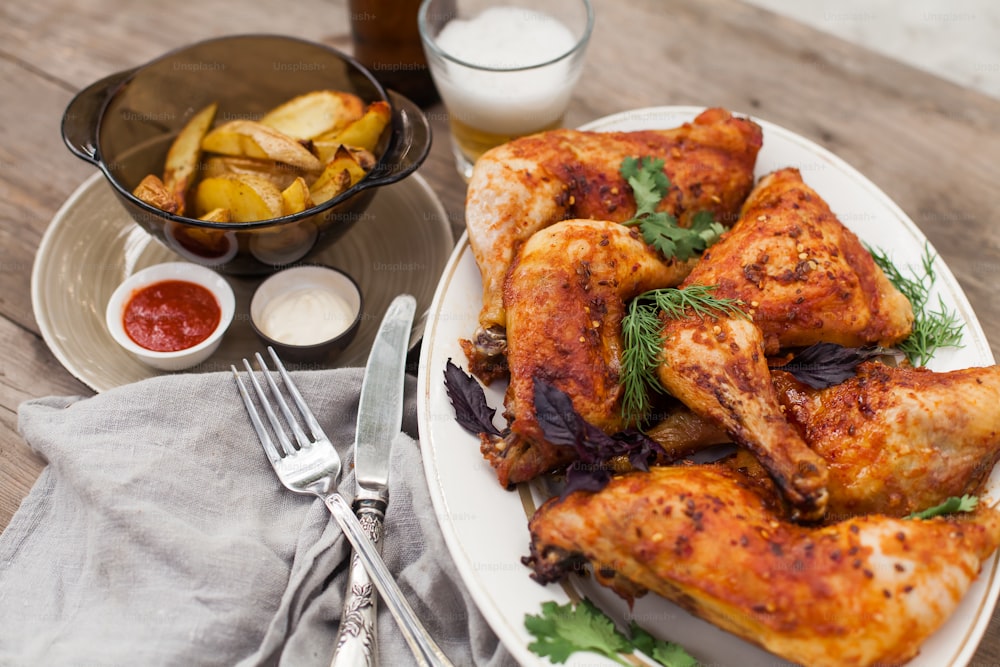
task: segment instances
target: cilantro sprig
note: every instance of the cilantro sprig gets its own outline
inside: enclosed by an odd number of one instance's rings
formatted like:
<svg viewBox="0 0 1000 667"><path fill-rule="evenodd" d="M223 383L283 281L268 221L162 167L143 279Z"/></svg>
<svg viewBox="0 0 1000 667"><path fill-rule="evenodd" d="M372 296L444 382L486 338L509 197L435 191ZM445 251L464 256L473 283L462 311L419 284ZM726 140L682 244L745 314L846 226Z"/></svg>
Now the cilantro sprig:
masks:
<svg viewBox="0 0 1000 667"><path fill-rule="evenodd" d="M663 392L655 373L661 361L664 341L663 323L659 315L662 311L670 319L682 318L689 311L700 317L731 316L748 317L740 300L713 296L715 285L693 285L683 288L662 288L645 292L631 301L622 322L623 347L621 380L623 387L622 413L628 423L637 423L649 409L651 392Z"/></svg>
<svg viewBox="0 0 1000 667"><path fill-rule="evenodd" d="M688 228L681 227L674 216L666 212L656 210L672 184L664 170L664 159L648 157L643 158L627 157L622 161L620 172L632 189L637 208L635 216L622 224L638 226L645 242L668 258L675 257L681 261L685 261L718 241L725 228L714 220L710 212L700 211L694 215Z"/></svg>
<svg viewBox="0 0 1000 667"><path fill-rule="evenodd" d="M919 512L912 513L905 518L909 519L927 519L957 513L965 513L974 511L978 504L978 497L971 495L964 495L960 497L950 497L940 504Z"/></svg>
<svg viewBox="0 0 1000 667"><path fill-rule="evenodd" d="M696 667L697 661L679 645L657 639L632 621L630 628L630 637L621 632L610 618L599 609L586 597L577 604L569 603L560 605L552 601L543 603L541 615L525 615L525 627L536 639L527 647L539 656L546 657L554 664L564 664L573 653L584 651L595 652L627 667L631 664L621 657L639 650L665 667Z"/></svg>
<svg viewBox="0 0 1000 667"><path fill-rule="evenodd" d="M903 274L884 251L868 247L869 251L876 263L893 285L910 301L914 314L914 322L910 336L897 346L914 366L925 366L940 347L962 347L964 325L956 311L948 309L943 299L939 295L937 311L928 307L932 289L937 277L934 267L935 256L929 246L925 245L919 270L910 269L909 275Z"/></svg>

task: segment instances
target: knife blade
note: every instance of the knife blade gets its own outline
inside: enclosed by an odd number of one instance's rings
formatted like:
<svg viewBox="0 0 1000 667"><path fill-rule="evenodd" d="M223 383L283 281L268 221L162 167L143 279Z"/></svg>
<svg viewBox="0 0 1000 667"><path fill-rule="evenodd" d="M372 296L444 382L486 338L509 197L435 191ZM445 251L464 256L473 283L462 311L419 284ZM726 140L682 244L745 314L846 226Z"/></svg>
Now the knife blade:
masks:
<svg viewBox="0 0 1000 667"><path fill-rule="evenodd" d="M415 298L405 293L396 297L386 310L369 354L360 394L354 448L355 491L354 510L371 541L381 551L383 521L389 498L388 482L392 441L401 430L404 398L405 362L416 306ZM373 666L378 664L376 627L377 603L376 592L368 574L358 556L354 554L351 560L345 600L331 667L345 667L359 665Z"/></svg>
<svg viewBox="0 0 1000 667"><path fill-rule="evenodd" d="M415 297L405 294L396 297L387 309L370 352L360 393L355 441L356 497L386 499L391 445L393 439L401 429L403 409L403 388L405 372L405 362L416 305Z"/></svg>

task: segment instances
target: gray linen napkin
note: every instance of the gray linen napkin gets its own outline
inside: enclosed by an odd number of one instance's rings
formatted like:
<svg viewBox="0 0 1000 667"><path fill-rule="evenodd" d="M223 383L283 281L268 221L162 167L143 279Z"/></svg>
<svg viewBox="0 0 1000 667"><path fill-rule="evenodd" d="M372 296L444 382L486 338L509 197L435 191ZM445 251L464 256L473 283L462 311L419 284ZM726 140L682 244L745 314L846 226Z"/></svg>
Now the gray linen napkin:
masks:
<svg viewBox="0 0 1000 667"><path fill-rule="evenodd" d="M27 443L49 462L0 540L0 664L7 666L230 665L329 665L342 605L350 547L319 499L294 494L282 488L265 458L228 372L161 376L90 397L51 397L28 401L19 409L19 428ZM416 435L414 379L409 376L403 434L395 440L384 557L412 606L455 665L515 665L484 621L462 583L441 536L427 490ZM346 462L340 490L350 499L353 493L352 444L362 369L294 372L295 380ZM383 604L378 627L382 664L391 667L415 662Z"/></svg>

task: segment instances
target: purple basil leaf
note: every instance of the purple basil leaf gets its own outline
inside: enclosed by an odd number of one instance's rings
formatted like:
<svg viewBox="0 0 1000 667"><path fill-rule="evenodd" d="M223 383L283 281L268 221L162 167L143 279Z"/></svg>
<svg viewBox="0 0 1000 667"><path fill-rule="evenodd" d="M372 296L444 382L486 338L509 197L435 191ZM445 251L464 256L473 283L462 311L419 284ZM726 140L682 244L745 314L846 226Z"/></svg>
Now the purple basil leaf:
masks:
<svg viewBox="0 0 1000 667"><path fill-rule="evenodd" d="M609 435L597 427L580 418L583 425L583 432L584 436L581 443L581 459L592 462L597 461L605 461L613 457L625 454L628 448L623 442L614 436Z"/></svg>
<svg viewBox="0 0 1000 667"><path fill-rule="evenodd" d="M631 466L637 470L648 471L650 464L655 461L658 455L669 456L661 445L642 432L634 429L630 429L618 433L614 436L621 444L622 453L628 456Z"/></svg>
<svg viewBox="0 0 1000 667"><path fill-rule="evenodd" d="M566 469L566 484L561 494L563 498L576 491L583 491L596 492L601 490L610 482L611 474L606 467L585 464L581 466L575 462Z"/></svg>
<svg viewBox="0 0 1000 667"><path fill-rule="evenodd" d="M446 391L454 409L457 423L472 434L476 435L483 433L498 436L502 435L492 422L496 409L489 407L482 387L472 376L468 375L449 358L444 372Z"/></svg>
<svg viewBox="0 0 1000 667"><path fill-rule="evenodd" d="M562 493L563 497L577 490L599 491L610 481L613 470L610 460L620 456L627 456L633 468L646 472L658 454L667 455L660 445L639 430L629 430L610 435L583 419L575 410L568 394L542 380L536 379L534 383L534 395L537 420L547 441L553 444L574 447L578 458L566 469L566 485Z"/></svg>
<svg viewBox="0 0 1000 667"><path fill-rule="evenodd" d="M649 468L649 450L641 449L633 449L628 456L630 464L634 469L644 472L648 472Z"/></svg>
<svg viewBox="0 0 1000 667"><path fill-rule="evenodd" d="M857 365L870 358L884 354L884 350L877 347L849 348L833 343L821 342L810 346L796 353L788 363L772 368L789 372L797 379L814 389L822 389L839 384L854 376Z"/></svg>
<svg viewBox="0 0 1000 667"><path fill-rule="evenodd" d="M585 423L576 412L568 395L559 389L544 381L536 379L534 383L534 401L537 420L545 438L551 444L557 445L574 446L579 452L584 436Z"/></svg>

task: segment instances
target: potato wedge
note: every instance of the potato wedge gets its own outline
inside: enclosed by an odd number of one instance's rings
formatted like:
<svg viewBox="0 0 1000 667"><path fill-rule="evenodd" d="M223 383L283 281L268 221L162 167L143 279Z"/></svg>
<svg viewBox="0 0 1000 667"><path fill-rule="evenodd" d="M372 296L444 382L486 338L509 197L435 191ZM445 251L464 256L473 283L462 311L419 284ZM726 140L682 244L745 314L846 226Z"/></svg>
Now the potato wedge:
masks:
<svg viewBox="0 0 1000 667"><path fill-rule="evenodd" d="M351 184L351 177L349 172L345 169L329 174L329 175L319 187L310 187L310 194L315 204L320 204L329 200L335 197L349 188Z"/></svg>
<svg viewBox="0 0 1000 667"><path fill-rule="evenodd" d="M269 126L295 139L307 140L332 131L336 131L363 116L364 110L364 103L358 96L351 93L329 90L317 90L297 96L266 113L259 121L263 124Z"/></svg>
<svg viewBox="0 0 1000 667"><path fill-rule="evenodd" d="M377 161L375 155L370 151L365 149L352 146L346 146L347 150L352 154L358 164L366 173L372 170Z"/></svg>
<svg viewBox="0 0 1000 667"><path fill-rule="evenodd" d="M209 157L204 164L203 177L214 177L223 175L246 174L263 177L272 182L280 190L285 189L300 176L310 181L315 179L319 172L311 172L272 160L221 155Z"/></svg>
<svg viewBox="0 0 1000 667"><path fill-rule="evenodd" d="M217 208L229 209L233 222L248 222L274 218L282 216L282 200L281 191L271 182L263 177L246 174L226 175L202 179L198 185L195 196L196 210L203 215Z"/></svg>
<svg viewBox="0 0 1000 667"><path fill-rule="evenodd" d="M329 140L321 140L317 139L312 142L312 153L317 156L319 160L325 164L331 160L342 145L340 142Z"/></svg>
<svg viewBox="0 0 1000 667"><path fill-rule="evenodd" d="M330 161L335 155L338 149L342 146L351 152L355 157L358 163L367 171L371 170L375 166L376 160L374 154L367 150L342 144L341 143L328 140L314 140L312 151L324 164Z"/></svg>
<svg viewBox="0 0 1000 667"><path fill-rule="evenodd" d="M172 192L179 203L178 214L183 215L188 191L195 177L201 154L201 143L213 122L217 111L218 103L212 103L198 112L188 121L175 138L167 152L164 169L163 182L166 188Z"/></svg>
<svg viewBox="0 0 1000 667"><path fill-rule="evenodd" d="M201 142L204 151L226 155L275 160L293 166L312 171L320 170L322 163L311 152L295 139L271 127L255 121L241 119L228 122L210 131Z"/></svg>
<svg viewBox="0 0 1000 667"><path fill-rule="evenodd" d="M226 208L215 208L202 215L198 219L200 220L214 222L225 222L227 223L232 221L232 215L230 209Z"/></svg>
<svg viewBox="0 0 1000 667"><path fill-rule="evenodd" d="M312 207L314 203L311 197L308 185L302 177L298 177L285 189L281 192L282 202L282 209L283 215L289 215L300 212Z"/></svg>
<svg viewBox="0 0 1000 667"><path fill-rule="evenodd" d="M160 178L152 173L143 178L133 191L133 195L142 201L168 213L177 214L182 204L177 199L172 191L168 189Z"/></svg>
<svg viewBox="0 0 1000 667"><path fill-rule="evenodd" d="M351 123L338 132L332 132L321 135L318 139L336 142L354 147L362 148L369 151L374 151L383 131L391 121L391 108L387 102L380 100L370 104L362 117Z"/></svg>
<svg viewBox="0 0 1000 667"><path fill-rule="evenodd" d="M341 146L335 154L333 159L328 162L322 173L310 187L310 192L315 204L319 204L336 196L362 179L367 173L361 166L352 152Z"/></svg>

